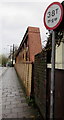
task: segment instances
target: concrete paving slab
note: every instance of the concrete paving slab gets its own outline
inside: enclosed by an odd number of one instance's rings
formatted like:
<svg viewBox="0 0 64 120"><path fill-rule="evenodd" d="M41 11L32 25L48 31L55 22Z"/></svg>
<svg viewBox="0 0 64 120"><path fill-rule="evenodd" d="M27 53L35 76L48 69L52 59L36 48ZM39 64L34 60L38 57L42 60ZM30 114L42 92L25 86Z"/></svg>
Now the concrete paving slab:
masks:
<svg viewBox="0 0 64 120"><path fill-rule="evenodd" d="M34 109L28 106L28 104L27 104L25 96L20 84L19 80L13 67L12 67L7 70L5 75L3 76L2 77L2 118L24 118L22 117L28 118L35 117L36 111L36 109Z"/></svg>

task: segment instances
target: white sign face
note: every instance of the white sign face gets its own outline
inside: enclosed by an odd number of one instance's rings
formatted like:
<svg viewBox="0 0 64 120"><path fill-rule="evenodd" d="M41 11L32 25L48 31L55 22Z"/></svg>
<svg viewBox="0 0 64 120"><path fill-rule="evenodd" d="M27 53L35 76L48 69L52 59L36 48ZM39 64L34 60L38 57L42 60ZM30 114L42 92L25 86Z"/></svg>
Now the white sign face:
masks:
<svg viewBox="0 0 64 120"><path fill-rule="evenodd" d="M61 4L57 2L55 2L51 4L46 10L44 16L44 23L46 28L50 30L52 30L59 26L59 25L62 20L63 12L63 8Z"/></svg>

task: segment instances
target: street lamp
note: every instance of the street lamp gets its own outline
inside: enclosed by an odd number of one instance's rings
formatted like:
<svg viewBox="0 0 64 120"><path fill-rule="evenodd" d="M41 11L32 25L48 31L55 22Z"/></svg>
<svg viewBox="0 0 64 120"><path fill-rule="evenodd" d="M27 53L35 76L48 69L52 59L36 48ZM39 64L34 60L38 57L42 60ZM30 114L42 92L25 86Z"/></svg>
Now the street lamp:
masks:
<svg viewBox="0 0 64 120"><path fill-rule="evenodd" d="M13 46L11 45L6 45L10 47L10 49L9 59L10 65L11 63L13 67L13 50L11 50L11 47L13 49Z"/></svg>
<svg viewBox="0 0 64 120"><path fill-rule="evenodd" d="M15 62L15 52L16 52L18 47L13 44L14 45L7 45L10 46L10 58L12 59L10 59L12 63L12 66L14 66ZM12 46L12 50L11 52L11 48Z"/></svg>

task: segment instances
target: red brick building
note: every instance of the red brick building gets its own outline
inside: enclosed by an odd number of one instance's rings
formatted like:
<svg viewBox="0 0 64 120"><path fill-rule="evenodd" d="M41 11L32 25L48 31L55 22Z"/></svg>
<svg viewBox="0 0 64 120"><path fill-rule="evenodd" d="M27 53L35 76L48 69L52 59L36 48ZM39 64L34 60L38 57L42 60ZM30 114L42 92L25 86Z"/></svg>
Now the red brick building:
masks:
<svg viewBox="0 0 64 120"><path fill-rule="evenodd" d="M16 63L21 63L21 61L25 62L23 61L29 61L34 62L34 56L38 53L42 51L41 40L40 36L40 32L39 28L35 27L28 27L26 32L23 38L18 50L16 56Z"/></svg>

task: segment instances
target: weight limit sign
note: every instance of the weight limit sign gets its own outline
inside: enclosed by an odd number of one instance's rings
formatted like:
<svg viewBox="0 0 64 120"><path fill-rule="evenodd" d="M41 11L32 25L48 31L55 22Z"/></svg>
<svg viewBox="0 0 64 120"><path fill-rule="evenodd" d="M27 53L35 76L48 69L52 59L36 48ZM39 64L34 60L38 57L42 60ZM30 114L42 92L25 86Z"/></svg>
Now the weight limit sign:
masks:
<svg viewBox="0 0 64 120"><path fill-rule="evenodd" d="M48 6L44 14L44 23L45 27L49 30L53 30L57 28L60 24L62 20L63 16L63 9L62 5L58 2L54 2Z"/></svg>

